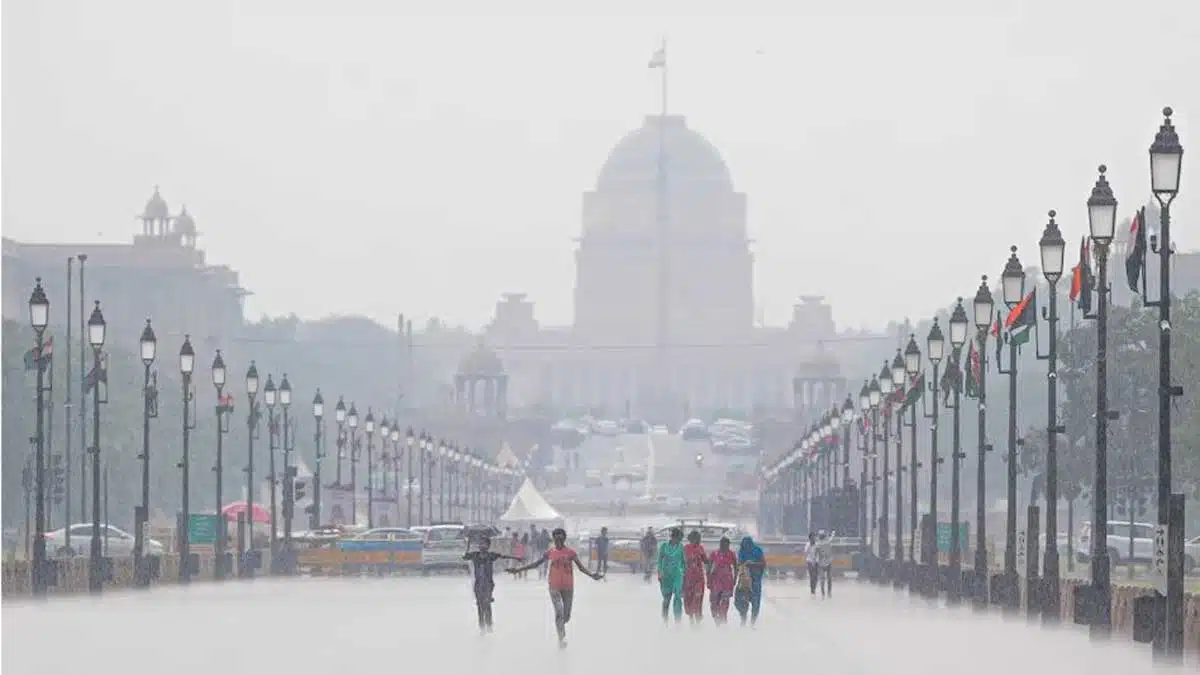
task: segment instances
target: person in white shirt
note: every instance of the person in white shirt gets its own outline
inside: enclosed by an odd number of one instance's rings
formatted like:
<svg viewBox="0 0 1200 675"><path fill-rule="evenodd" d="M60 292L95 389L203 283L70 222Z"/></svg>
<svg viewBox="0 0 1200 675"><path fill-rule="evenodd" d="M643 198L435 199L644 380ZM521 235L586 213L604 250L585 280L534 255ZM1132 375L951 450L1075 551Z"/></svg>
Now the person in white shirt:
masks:
<svg viewBox="0 0 1200 675"><path fill-rule="evenodd" d="M816 576L819 579L822 597L832 596L832 576L831 572L833 555L832 554L832 534L827 534L823 529L817 533L816 550L816 559L818 568Z"/></svg>
<svg viewBox="0 0 1200 675"><path fill-rule="evenodd" d="M816 534L810 531L804 553L810 582L810 594L815 596L819 577L819 570L818 561L819 555Z"/></svg>

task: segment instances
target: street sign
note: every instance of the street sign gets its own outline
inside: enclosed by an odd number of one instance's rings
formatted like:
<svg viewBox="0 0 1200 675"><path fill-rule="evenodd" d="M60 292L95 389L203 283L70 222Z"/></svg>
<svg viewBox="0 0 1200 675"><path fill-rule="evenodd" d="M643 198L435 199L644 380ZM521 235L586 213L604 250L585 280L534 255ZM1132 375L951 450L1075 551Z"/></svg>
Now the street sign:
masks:
<svg viewBox="0 0 1200 675"><path fill-rule="evenodd" d="M1019 577L1025 578L1027 570L1027 538L1025 530L1019 530L1016 534L1016 570Z"/></svg>
<svg viewBox="0 0 1200 675"><path fill-rule="evenodd" d="M188 514L188 544L193 545L214 545L218 537L219 525L219 516L212 514Z"/></svg>
<svg viewBox="0 0 1200 675"><path fill-rule="evenodd" d="M1158 524L1155 528L1153 557L1151 575L1154 586L1159 593L1166 595L1167 591L1168 565L1167 547L1168 533L1168 525Z"/></svg>
<svg viewBox="0 0 1200 675"><path fill-rule="evenodd" d="M951 523L938 523L936 529L937 549L939 553L948 553L952 550L951 537ZM966 551L969 547L969 523L960 521L958 533L958 547L960 551Z"/></svg>

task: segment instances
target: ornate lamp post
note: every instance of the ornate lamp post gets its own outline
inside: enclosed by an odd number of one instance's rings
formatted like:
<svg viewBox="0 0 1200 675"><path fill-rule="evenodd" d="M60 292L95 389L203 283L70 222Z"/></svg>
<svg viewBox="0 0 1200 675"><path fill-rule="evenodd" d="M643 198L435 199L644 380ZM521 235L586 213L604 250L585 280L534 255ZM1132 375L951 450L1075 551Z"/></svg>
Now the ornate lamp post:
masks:
<svg viewBox="0 0 1200 675"><path fill-rule="evenodd" d="M294 435L291 428L292 422L289 416L292 399L292 389L288 376L284 373L280 383L278 395L282 411L282 444L283 474L282 478L284 546L284 554L278 569L287 573L292 573L294 556L292 533L294 512L296 470L291 460L291 456L294 449Z"/></svg>
<svg viewBox="0 0 1200 675"><path fill-rule="evenodd" d="M889 467L890 425L890 418L894 388L889 363L885 361L877 379L880 388L881 398L878 409L884 421L875 428L882 429L883 482L880 521L880 557L885 563L885 570L891 571L886 564L890 557L889 524L889 485L892 473Z"/></svg>
<svg viewBox="0 0 1200 675"><path fill-rule="evenodd" d="M357 428L359 424L359 416L355 405L352 401L347 416L347 425L349 429L349 436L351 471L351 524L357 524L357 495L358 491L357 480L357 467L360 451L360 440L357 434Z"/></svg>
<svg viewBox="0 0 1200 675"><path fill-rule="evenodd" d="M906 365L905 360L899 347L891 364L891 379L894 389L901 398L901 403L895 407L896 425L896 468L895 472L896 496L895 551L897 586L903 582L904 558L903 527L903 473L904 469L903 454L903 398L906 393L905 386L907 380Z"/></svg>
<svg viewBox="0 0 1200 675"><path fill-rule="evenodd" d="M392 471L393 491L396 507L397 521L399 518L399 506L401 494L400 481L401 454L400 431L397 425L393 425L391 429L390 435L392 451Z"/></svg>
<svg viewBox="0 0 1200 675"><path fill-rule="evenodd" d="M273 375L269 373L264 388L264 402L268 410L268 455L269 507L270 528L269 535L269 548L271 556L270 571L275 574L278 570L279 553L277 547L278 515L277 511L278 503L276 486L278 481L277 471L275 461L275 452L278 448L277 443L278 426L275 414L275 407L278 402L278 390L273 380Z"/></svg>
<svg viewBox="0 0 1200 675"><path fill-rule="evenodd" d="M873 376L868 389L868 397L871 415L870 446L872 487L871 492L871 518L870 531L874 557L878 559L881 555L877 532L879 517L877 500L878 468L878 453L877 449L879 408L881 400L881 389L879 380L877 376Z"/></svg>
<svg viewBox="0 0 1200 675"><path fill-rule="evenodd" d="M1157 652L1174 659L1182 659L1184 635L1184 606L1183 495L1172 496L1171 415L1171 398L1183 396L1183 387L1172 384L1171 343L1171 300L1170 257L1174 253L1170 235L1170 207L1179 190L1183 150L1171 118L1173 111L1167 106L1163 110L1164 120L1149 150L1152 191L1160 207L1160 225L1158 238L1151 238L1151 247L1160 257L1159 333L1159 413L1157 467L1157 512L1159 528L1167 540L1165 578L1156 579L1156 590L1163 608L1154 643Z"/></svg>
<svg viewBox="0 0 1200 675"><path fill-rule="evenodd" d="M1107 167L1100 165L1097 179L1087 202L1089 227L1097 261L1097 362L1096 457L1094 482L1092 491L1093 513L1093 533L1090 551L1093 606L1092 629L1094 634L1101 635L1111 631L1111 584L1107 537L1097 534L1106 531L1100 526L1108 521L1107 462L1108 423L1116 414L1109 410L1107 387L1107 325L1110 288L1108 282L1108 259L1109 247L1115 235L1117 202L1105 175Z"/></svg>
<svg viewBox="0 0 1200 675"><path fill-rule="evenodd" d="M1009 393L1006 510L1006 539L1003 604L1010 609L1016 609L1019 605L1020 594L1017 585L1016 554L1017 508L1017 402L1018 342L1006 334L1004 338L1009 347L1008 369L1003 368L998 362L998 371L1009 377ZM1024 300L1026 275L1016 253L1018 247L1012 246L1010 256L1001 275L1003 301L1010 311L1009 324L1013 318L1012 311Z"/></svg>
<svg viewBox="0 0 1200 675"><path fill-rule="evenodd" d="M101 396L101 385L105 377L102 353L106 337L106 323L100 308L100 302L96 301L87 323L87 340L93 351L93 376L91 384L93 388L93 444L90 450L92 455L92 535L89 562L89 591L93 593L101 593L107 570L102 553L101 511L100 407L106 397ZM37 472L44 472L43 459L38 458ZM42 415L42 402L38 401L38 415ZM43 365L39 363L38 367L39 377L43 371ZM186 421L185 423L185 449L186 447ZM39 506L45 498L43 493L43 498L39 500ZM34 313L31 302L31 315Z"/></svg>
<svg viewBox="0 0 1200 675"><path fill-rule="evenodd" d="M909 405L910 419L907 425L910 429L910 458L909 465L911 498L910 503L910 520L911 524L908 561L912 569L910 576L913 583L917 580L915 566L917 555L916 533L919 528L919 471L921 464L918 459L917 436L917 413L915 404ZM921 371L921 352L915 340L915 335L910 334L909 340L904 351L904 363L905 373L912 383L911 386L923 392L924 382L920 377Z"/></svg>
<svg viewBox="0 0 1200 675"><path fill-rule="evenodd" d="M211 374L217 397L216 411L217 425L217 436L215 466L213 468L215 475L215 507L218 526L214 548L215 554L214 576L218 581L226 577L225 547L227 535L224 518L222 514L223 496L223 437L229 430L229 417L233 409L232 402L225 399L224 392L227 376L227 370L220 351L217 349L211 368Z"/></svg>
<svg viewBox="0 0 1200 675"><path fill-rule="evenodd" d="M321 510L322 474L321 470L324 453L322 445L324 428L323 424L324 414L324 399L318 387L312 402L312 407L314 422L314 442L315 456L313 498L310 517L310 529L318 529L321 525Z"/></svg>
<svg viewBox="0 0 1200 675"><path fill-rule="evenodd" d="M253 532L254 516L254 442L258 437L258 425L260 414L260 408L256 399L259 389L259 376L255 363L252 361L245 375L245 382L248 401L247 422L248 431L247 435L248 449L246 471L246 498L245 521L246 541L240 565L241 577L252 578L257 559L254 553L255 549Z"/></svg>
<svg viewBox="0 0 1200 675"><path fill-rule="evenodd" d="M337 426L337 432L336 443L337 449L335 483L339 489L342 487L342 463L345 456L346 434L345 427L347 412L343 397L339 396L335 408L335 422Z"/></svg>
<svg viewBox="0 0 1200 675"><path fill-rule="evenodd" d="M932 394L931 412L926 415L930 421L930 484L929 513L927 517L927 527L921 527L922 562L926 565L926 592L936 596L938 585L939 563L936 542L936 530L938 519L938 477L941 461L938 448L939 403L938 389L940 364L945 354L945 338L936 317L926 339L926 354L932 367L932 380L929 384L929 390Z"/></svg>
<svg viewBox="0 0 1200 675"><path fill-rule="evenodd" d="M35 596L45 595L49 585L46 550L45 439L45 383L44 334L49 322L49 303L39 276L29 300L30 323L35 333L36 387L35 495L35 509L32 566L32 589ZM99 536L94 532L93 551ZM71 523L67 522L67 530L71 530Z"/></svg>
<svg viewBox="0 0 1200 675"><path fill-rule="evenodd" d="M448 456L450 451L449 447L444 440L439 444L438 451L438 506L439 520L446 523L446 507L445 500L447 485L447 476L446 465Z"/></svg>
<svg viewBox="0 0 1200 675"><path fill-rule="evenodd" d="M181 471L181 511L178 525L179 549L179 583L189 583L192 572L190 552L190 431L195 428L195 416L192 411L195 398L191 382L195 366L195 353L190 341L190 336L185 335L185 339L179 353L180 372L182 377L182 405L183 409L182 428L182 455L178 466Z"/></svg>
<svg viewBox="0 0 1200 675"><path fill-rule="evenodd" d="M959 370L957 379L953 388L951 500L950 529L949 572L947 593L950 603L958 603L961 598L962 573L961 569L962 543L959 536L960 520L961 462L965 457L961 447L960 425L961 385L962 374ZM960 369L962 349L966 341L969 329L969 322L960 296L953 310L949 322L950 341L953 351L953 368Z"/></svg>
<svg viewBox="0 0 1200 675"><path fill-rule="evenodd" d="M976 606L985 606L988 602L988 570L986 512L987 507L986 492L986 457L991 448L986 435L986 410L987 336L993 320L994 300L984 274L974 299L973 306L974 322L976 330L977 352L980 363L978 371L978 444L976 502L976 535L974 559L974 598Z"/></svg>
<svg viewBox="0 0 1200 675"><path fill-rule="evenodd" d="M869 546L873 546L873 542L869 540L870 528L868 521L866 488L868 481L867 467L868 463L868 454L864 429L867 415L870 410L869 385L865 380L858 394L858 412L857 417L859 421L858 445L861 460L859 510L860 508L859 525L860 531L859 535Z"/></svg>
<svg viewBox="0 0 1200 675"><path fill-rule="evenodd" d="M366 489L368 506L367 523L368 528L374 528L374 465L373 461L374 449L374 443L375 421L372 409L368 407L368 411L364 420L364 428L367 446L367 474Z"/></svg>
<svg viewBox="0 0 1200 675"><path fill-rule="evenodd" d="M1045 358L1048 362L1047 387L1047 448L1045 478L1046 482L1045 547L1043 567L1043 586L1039 605L1045 621L1056 623L1061 619L1059 580L1060 571L1057 538L1058 478L1057 455L1058 435L1065 431L1057 421L1057 365L1058 317L1056 285L1064 271L1065 242L1055 221L1056 211L1050 210L1048 221L1039 242L1040 255L1043 274L1049 286L1048 311L1045 316L1049 330L1049 351Z"/></svg>
<svg viewBox="0 0 1200 675"><path fill-rule="evenodd" d="M414 486L413 475L413 457L416 441L413 429L409 427L406 432L406 471L405 475L406 497L406 526L411 527L415 524L420 524L413 522L413 490Z"/></svg>
<svg viewBox="0 0 1200 675"><path fill-rule="evenodd" d="M379 424L380 430L380 444L381 448L380 453L381 468L378 492L381 499L388 501L387 469L393 466L390 459L387 451L391 429L391 424L386 417L383 417ZM372 483L372 489L375 489L375 482L373 478Z"/></svg>
<svg viewBox="0 0 1200 675"><path fill-rule="evenodd" d="M150 446L150 419L157 417L157 394L156 387L152 386L152 366L156 358L157 340L149 318L139 339L139 353L144 367L142 451L138 457L142 464L141 493L141 503L135 515L134 571L135 577L135 586L143 588L148 587L150 582L150 570L145 555L145 546L149 509L150 475L149 466Z"/></svg>

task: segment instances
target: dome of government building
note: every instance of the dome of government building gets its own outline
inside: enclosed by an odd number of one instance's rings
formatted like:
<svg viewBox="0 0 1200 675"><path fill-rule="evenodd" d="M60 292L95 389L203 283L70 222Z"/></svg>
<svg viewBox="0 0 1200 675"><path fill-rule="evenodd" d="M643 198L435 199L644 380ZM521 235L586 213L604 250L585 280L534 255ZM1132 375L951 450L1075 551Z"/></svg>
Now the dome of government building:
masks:
<svg viewBox="0 0 1200 675"><path fill-rule="evenodd" d="M663 117L652 115L646 117L641 127L628 133L614 146L599 173L596 187L597 191L619 190L630 185L653 184L657 178L661 128L665 137L662 141L665 151L668 182L684 181L709 183L713 189L733 192L733 185L729 169L717 149L702 135L688 127L683 116L671 115Z"/></svg>

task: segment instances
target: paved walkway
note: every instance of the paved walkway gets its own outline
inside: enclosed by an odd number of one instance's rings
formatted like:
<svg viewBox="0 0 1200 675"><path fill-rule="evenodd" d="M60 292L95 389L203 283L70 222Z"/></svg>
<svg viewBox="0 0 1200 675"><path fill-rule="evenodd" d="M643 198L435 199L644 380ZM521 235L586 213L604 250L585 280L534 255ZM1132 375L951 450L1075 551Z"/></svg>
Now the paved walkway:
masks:
<svg viewBox="0 0 1200 675"><path fill-rule="evenodd" d="M574 619L569 626L569 647L561 652L555 644L550 608L543 581L498 580L495 634L481 636L476 629L469 583L465 577L352 580L306 579L211 585L37 604L6 602L3 607L2 667L5 675L81 672L91 666L133 675L230 675L362 673L431 672L449 675L498 668L527 675L608 675L655 672L673 661L683 673L810 672L815 664L822 675L926 675L968 672L972 675L1144 673L1152 666L1146 649L1123 642L1093 646L1084 632L1072 628L1049 630L990 614L978 616L969 609L934 609L891 590L843 582L832 601L810 597L805 586L791 582L770 583L759 628L663 626L658 617L657 588L622 574L602 583L579 578Z"/></svg>

